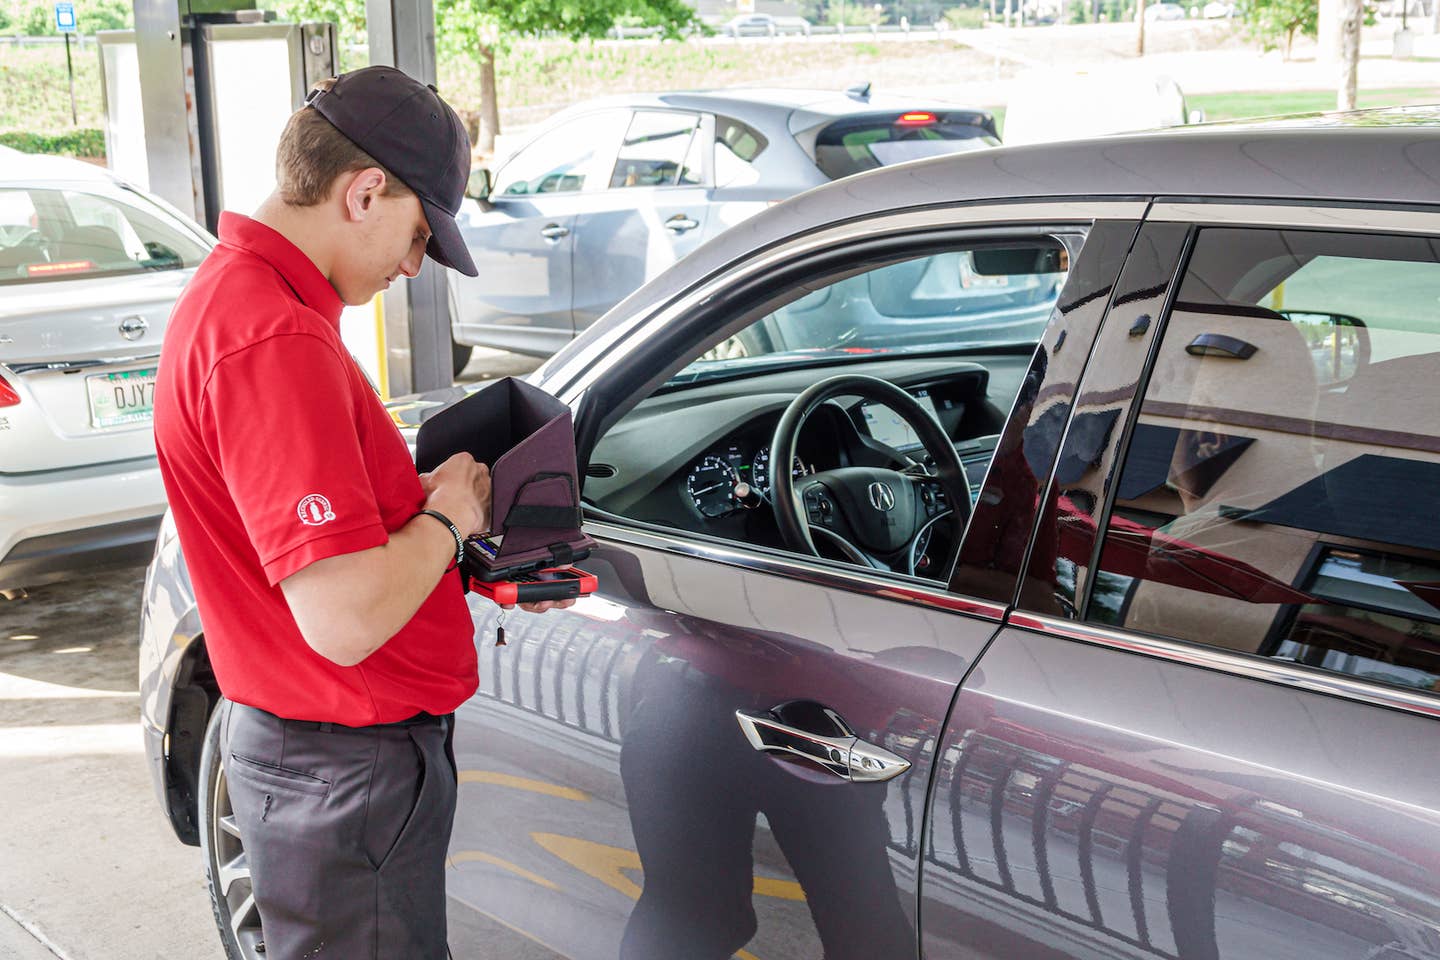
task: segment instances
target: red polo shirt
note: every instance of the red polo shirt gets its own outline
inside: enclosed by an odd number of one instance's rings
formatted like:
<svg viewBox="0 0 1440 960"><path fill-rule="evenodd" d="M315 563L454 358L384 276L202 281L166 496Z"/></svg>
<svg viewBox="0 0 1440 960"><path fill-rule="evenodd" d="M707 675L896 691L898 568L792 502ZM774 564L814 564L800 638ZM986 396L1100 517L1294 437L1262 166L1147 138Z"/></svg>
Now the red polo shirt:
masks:
<svg viewBox="0 0 1440 960"><path fill-rule="evenodd" d="M472 622L457 573L447 574L404 628L358 666L342 667L314 652L299 632L278 583L317 560L382 545L422 507L425 497L405 441L340 339L341 299L312 262L282 235L249 218L225 212L220 220L220 243L201 265L175 306L163 344L155 402L155 434L161 472L203 622L207 651L224 696L287 718L326 721L356 726L452 711L476 690L478 681Z"/></svg>

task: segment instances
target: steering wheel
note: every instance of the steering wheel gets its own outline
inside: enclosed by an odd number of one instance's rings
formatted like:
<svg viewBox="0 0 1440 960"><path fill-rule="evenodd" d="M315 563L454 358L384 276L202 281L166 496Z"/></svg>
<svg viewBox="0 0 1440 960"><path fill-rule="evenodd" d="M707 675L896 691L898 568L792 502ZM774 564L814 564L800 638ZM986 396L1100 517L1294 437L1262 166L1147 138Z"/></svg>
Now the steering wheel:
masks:
<svg viewBox="0 0 1440 960"><path fill-rule="evenodd" d="M939 423L906 391L882 379L859 375L840 375L812 385L793 400L778 422L771 445L771 501L781 537L790 549L819 556L811 530L820 530L854 562L870 567L914 574L915 546L927 527L948 517L952 530L950 548L938 570L943 578L952 567L971 508L969 485L959 456ZM933 476L918 463L901 470L872 467L842 467L792 479L791 473L799 432L806 419L822 404L835 397L856 395L886 405L912 427L937 467Z"/></svg>

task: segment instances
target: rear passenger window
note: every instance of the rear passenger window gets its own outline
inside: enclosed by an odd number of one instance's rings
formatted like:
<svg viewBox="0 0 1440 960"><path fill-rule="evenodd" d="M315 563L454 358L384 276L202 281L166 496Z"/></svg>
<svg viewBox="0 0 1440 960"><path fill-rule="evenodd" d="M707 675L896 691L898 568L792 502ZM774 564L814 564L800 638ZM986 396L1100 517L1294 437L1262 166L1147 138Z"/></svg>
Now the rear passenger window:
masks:
<svg viewBox="0 0 1440 960"><path fill-rule="evenodd" d="M610 182L611 188L668 186L700 183L702 172L699 166L699 154L692 152L692 141L698 134L698 115L650 111L637 111L622 144Z"/></svg>
<svg viewBox="0 0 1440 960"><path fill-rule="evenodd" d="M1091 620L1415 689L1440 691L1440 240L1286 231L1202 230L1165 329L1118 483L1087 611Z"/></svg>

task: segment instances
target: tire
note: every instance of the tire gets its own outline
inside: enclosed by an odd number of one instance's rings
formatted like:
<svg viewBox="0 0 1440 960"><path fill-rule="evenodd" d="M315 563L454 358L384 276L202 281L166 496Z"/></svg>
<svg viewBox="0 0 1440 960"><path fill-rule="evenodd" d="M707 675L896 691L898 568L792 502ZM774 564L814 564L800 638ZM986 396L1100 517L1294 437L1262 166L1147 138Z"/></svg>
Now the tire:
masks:
<svg viewBox="0 0 1440 960"><path fill-rule="evenodd" d="M252 895L250 876L243 843L236 828L221 760L220 728L226 702L221 699L212 713L206 731L200 764L199 809L200 840L213 915L227 960L265 960L259 914Z"/></svg>

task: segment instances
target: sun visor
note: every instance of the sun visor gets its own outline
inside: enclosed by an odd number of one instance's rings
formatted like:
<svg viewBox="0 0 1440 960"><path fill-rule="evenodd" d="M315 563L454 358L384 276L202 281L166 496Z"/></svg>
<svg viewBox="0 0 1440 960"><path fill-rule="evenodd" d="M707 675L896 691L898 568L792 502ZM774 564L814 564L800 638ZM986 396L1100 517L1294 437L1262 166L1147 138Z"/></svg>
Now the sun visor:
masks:
<svg viewBox="0 0 1440 960"><path fill-rule="evenodd" d="M549 393L514 378L501 379L424 421L416 437L416 465L421 472L431 471L456 453L465 452L490 468L492 479L492 536L502 538L494 564L508 565L548 559L563 565L592 548L595 542L581 531L581 512L571 409Z"/></svg>

